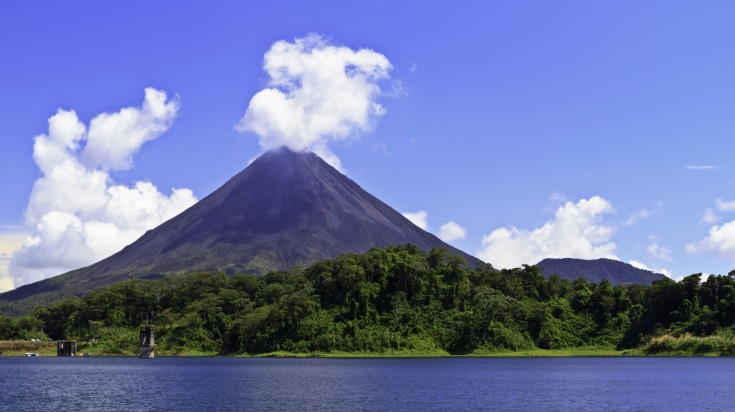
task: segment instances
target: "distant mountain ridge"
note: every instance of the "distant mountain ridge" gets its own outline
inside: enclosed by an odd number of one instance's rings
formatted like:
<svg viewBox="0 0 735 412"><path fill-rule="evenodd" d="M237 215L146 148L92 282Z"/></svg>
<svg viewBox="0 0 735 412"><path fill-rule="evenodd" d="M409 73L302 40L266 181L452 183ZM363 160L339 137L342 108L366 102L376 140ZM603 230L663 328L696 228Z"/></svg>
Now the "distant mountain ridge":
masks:
<svg viewBox="0 0 735 412"><path fill-rule="evenodd" d="M480 260L449 245L413 224L402 215L369 193L314 154L281 149L264 154L214 192L184 212L146 233L139 239L119 252L95 264L0 294L0 307L27 306L72 295L82 295L94 289L131 278L155 278L170 274L194 271L215 271L262 274L275 270L287 270L299 265L306 266L317 261L334 258L343 253L361 253L375 247L406 244L413 244L426 251L435 248L445 248L449 253L462 255L472 267L481 264Z"/></svg>
<svg viewBox="0 0 735 412"><path fill-rule="evenodd" d="M547 258L538 263L546 277L556 274L563 279L573 280L581 277L591 282L598 283L605 279L614 285L627 284L632 284L651 285L654 281L666 278L663 274L655 273L649 270L640 269L626 263L611 259L602 258L600 259L590 260L567 258Z"/></svg>

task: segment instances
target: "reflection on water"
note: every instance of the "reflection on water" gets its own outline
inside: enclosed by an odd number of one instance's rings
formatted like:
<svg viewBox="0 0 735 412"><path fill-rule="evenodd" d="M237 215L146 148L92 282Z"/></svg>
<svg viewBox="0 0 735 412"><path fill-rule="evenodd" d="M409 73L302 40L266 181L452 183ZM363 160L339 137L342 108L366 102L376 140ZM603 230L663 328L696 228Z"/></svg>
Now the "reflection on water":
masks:
<svg viewBox="0 0 735 412"><path fill-rule="evenodd" d="M735 403L730 387L735 377L735 358L494 358L378 359L253 359L231 358L32 358L0 358L0 410L88 410L115 411L200 410L224 411L231 410L418 410L708 410L730 410Z"/></svg>

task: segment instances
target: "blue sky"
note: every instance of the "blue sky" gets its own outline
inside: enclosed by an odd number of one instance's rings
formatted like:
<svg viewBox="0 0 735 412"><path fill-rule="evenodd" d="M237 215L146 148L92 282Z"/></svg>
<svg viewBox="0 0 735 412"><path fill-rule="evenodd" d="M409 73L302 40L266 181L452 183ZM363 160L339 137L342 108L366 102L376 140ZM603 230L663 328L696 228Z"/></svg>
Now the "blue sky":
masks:
<svg viewBox="0 0 735 412"><path fill-rule="evenodd" d="M127 167L99 166L110 187L133 188L138 181L155 185L159 219L170 213L160 202L182 206L209 194L263 151L255 133L235 130L254 95L269 86L270 76L263 68L264 56L276 41L294 42L316 32L327 43L352 50L369 49L390 61L388 76L374 81L383 91L371 97L385 112L370 119L372 127L326 144L351 179L401 212L426 212L429 231L439 234L442 225L452 220L466 232L451 243L500 267L560 253L576 257L612 256L679 276L699 272L724 274L735 268L735 173L730 159L735 151L735 27L732 23L735 7L731 2L613 2L458 2L448 8L445 2L415 1L314 2L276 1L258 4L243 2L139 2L3 3L0 8L0 131L4 147L0 154L0 279L14 279L14 285L57 273L28 254L16 258L16 266L41 267L31 278L8 274L12 254L28 236L43 236L39 217L33 218L35 180L45 177L34 160L34 136L50 135L48 121L60 108L74 113L88 131L75 150L89 162L90 156L81 154L95 116L129 107L145 109L146 87L165 93L171 117L155 118L163 127L132 152ZM191 190L179 196L180 203L171 201L174 188ZM76 211L83 223L98 216Z"/></svg>

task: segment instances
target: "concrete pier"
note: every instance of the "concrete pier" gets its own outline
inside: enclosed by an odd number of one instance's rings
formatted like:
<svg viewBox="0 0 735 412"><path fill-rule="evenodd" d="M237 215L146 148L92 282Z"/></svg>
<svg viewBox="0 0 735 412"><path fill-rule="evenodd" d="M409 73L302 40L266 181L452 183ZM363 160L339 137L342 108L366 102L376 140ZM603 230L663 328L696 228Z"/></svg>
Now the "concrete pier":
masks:
<svg viewBox="0 0 735 412"><path fill-rule="evenodd" d="M151 325L145 325L140 328L140 336L139 340L140 344L139 351L139 357L144 358L154 358L154 352L155 340L153 326Z"/></svg>
<svg viewBox="0 0 735 412"><path fill-rule="evenodd" d="M62 341L57 341L57 356L62 357L72 357L76 356L76 341L70 340L72 341L66 340Z"/></svg>

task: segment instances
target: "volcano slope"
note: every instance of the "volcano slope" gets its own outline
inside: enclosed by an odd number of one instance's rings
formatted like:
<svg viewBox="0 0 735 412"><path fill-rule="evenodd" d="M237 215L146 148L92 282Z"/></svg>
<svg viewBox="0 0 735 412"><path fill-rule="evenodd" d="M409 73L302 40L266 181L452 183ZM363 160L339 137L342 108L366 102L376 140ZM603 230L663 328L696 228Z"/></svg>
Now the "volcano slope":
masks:
<svg viewBox="0 0 735 412"><path fill-rule="evenodd" d="M81 296L97 288L131 278L157 278L165 275L196 271L222 271L229 274L240 273L264 274L270 271L285 270L332 258L344 253L363 253L373 248L392 245L413 244L425 251L439 247L465 258L470 266L477 266L481 261L445 243L435 236L423 230L312 153L281 149L264 154L214 192L184 212L145 234L139 239L119 252L93 265L28 285L0 295L0 311L7 313L22 313L30 311L33 307L73 295Z"/></svg>

